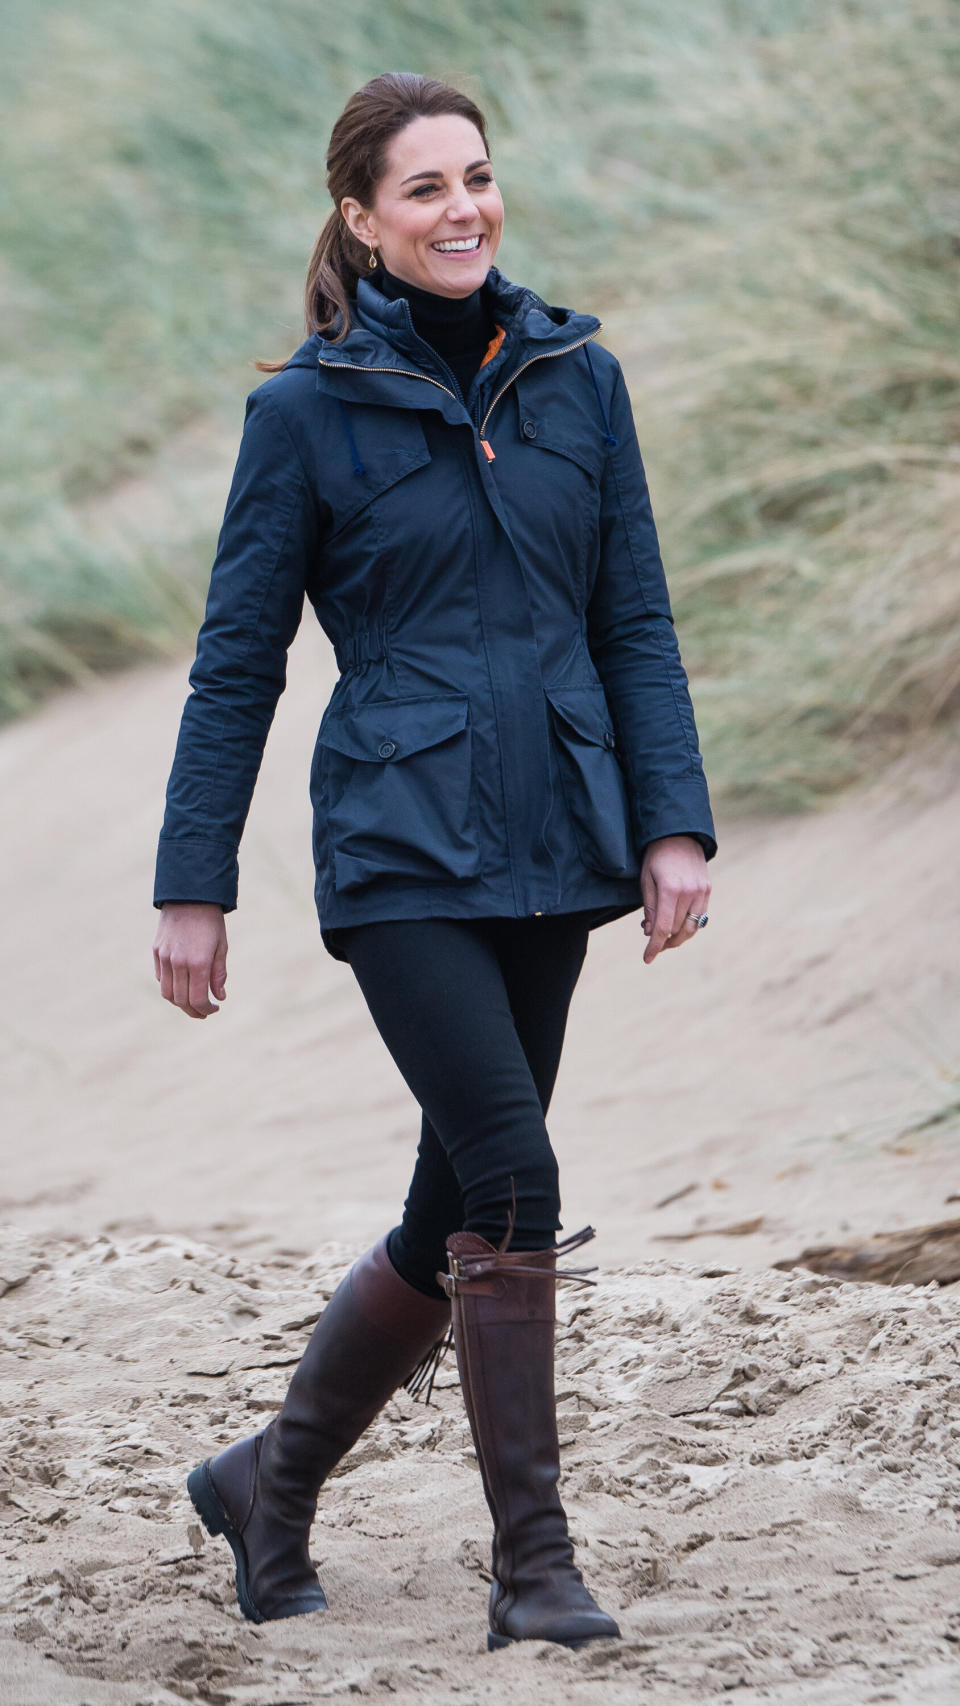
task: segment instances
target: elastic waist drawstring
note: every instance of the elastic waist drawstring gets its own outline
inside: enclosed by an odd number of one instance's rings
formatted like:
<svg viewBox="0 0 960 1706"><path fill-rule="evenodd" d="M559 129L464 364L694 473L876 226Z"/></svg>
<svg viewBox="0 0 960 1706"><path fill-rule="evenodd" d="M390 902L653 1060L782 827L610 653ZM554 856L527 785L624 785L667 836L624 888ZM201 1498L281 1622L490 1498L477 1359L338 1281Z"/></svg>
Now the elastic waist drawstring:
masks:
<svg viewBox="0 0 960 1706"><path fill-rule="evenodd" d="M366 472L365 467L360 460L348 412L342 400L338 398L338 404L349 443L354 473L359 476L364 476Z"/></svg>
<svg viewBox="0 0 960 1706"><path fill-rule="evenodd" d="M605 442L609 448L616 448L619 441L612 432L593 364L589 342L583 345L601 414L605 431Z"/></svg>

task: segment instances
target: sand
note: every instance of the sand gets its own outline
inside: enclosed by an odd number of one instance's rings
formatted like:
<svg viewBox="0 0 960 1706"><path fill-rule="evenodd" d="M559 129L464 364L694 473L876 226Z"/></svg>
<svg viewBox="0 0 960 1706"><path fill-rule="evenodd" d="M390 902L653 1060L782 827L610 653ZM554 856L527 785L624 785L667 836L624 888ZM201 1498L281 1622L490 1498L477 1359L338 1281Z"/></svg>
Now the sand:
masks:
<svg viewBox="0 0 960 1706"><path fill-rule="evenodd" d="M4 1133L0 1217L0 1701L9 1706L141 1706L184 1700L277 1706L352 1694L391 1701L650 1701L687 1706L733 1691L746 1703L953 1702L960 1684L960 1397L955 1288L858 1285L770 1267L811 1244L956 1216L960 901L952 871L960 833L957 753L944 746L805 819L720 822L710 926L688 947L645 968L639 914L593 932L549 1121L562 1164L565 1229L595 1223L596 1290L563 1295L559 1360L565 1493L587 1580L620 1620L625 1640L571 1654L539 1642L489 1656L484 1649L488 1521L452 1364L428 1410L400 1394L325 1489L312 1540L331 1610L256 1629L238 1615L227 1547L204 1536L185 1495L184 1474L200 1457L268 1419L324 1298L354 1255L395 1221L412 1165L418 1111L375 1031L351 972L323 952L312 907L307 770L315 725L335 675L328 647L308 630L298 641L243 848L241 910L231 918L230 995L220 1015L194 1024L159 1000L150 963L152 854L184 683L183 666L142 672L69 696L0 737L0 775L13 824L0 875L6 966L0 1032Z"/></svg>

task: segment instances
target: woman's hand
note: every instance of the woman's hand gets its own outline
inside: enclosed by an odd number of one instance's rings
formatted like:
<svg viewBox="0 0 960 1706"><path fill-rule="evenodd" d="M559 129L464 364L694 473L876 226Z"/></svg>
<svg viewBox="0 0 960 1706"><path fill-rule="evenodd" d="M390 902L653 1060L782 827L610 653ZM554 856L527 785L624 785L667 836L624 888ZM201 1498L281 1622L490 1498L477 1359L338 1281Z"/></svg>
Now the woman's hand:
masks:
<svg viewBox="0 0 960 1706"><path fill-rule="evenodd" d="M706 869L706 858L701 844L691 836L681 834L660 838L648 843L643 859L640 878L645 914L642 927L649 940L643 956L644 963L651 964L662 949L679 947L699 932L696 922L689 914L699 915L706 912L711 888Z"/></svg>
<svg viewBox="0 0 960 1706"><path fill-rule="evenodd" d="M219 1002L226 998L226 959L228 947L223 909L217 904L166 902L163 906L153 946L154 965L162 996L193 1018L203 1019L220 1009L209 997L210 990Z"/></svg>

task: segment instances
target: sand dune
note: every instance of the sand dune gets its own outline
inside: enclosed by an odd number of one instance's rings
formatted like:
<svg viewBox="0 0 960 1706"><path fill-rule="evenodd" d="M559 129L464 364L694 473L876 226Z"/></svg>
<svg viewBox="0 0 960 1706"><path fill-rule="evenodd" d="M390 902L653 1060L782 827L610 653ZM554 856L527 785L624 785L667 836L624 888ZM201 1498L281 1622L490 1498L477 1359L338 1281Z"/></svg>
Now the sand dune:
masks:
<svg viewBox="0 0 960 1706"><path fill-rule="evenodd" d="M0 879L6 967L0 1027L4 1145L0 1208L0 1395L6 1448L0 1458L0 1700L12 1706L149 1706L181 1700L277 1706L350 1694L423 1702L517 1700L701 1702L727 1691L784 1705L955 1700L960 1570L960 1422L955 1289L862 1286L769 1267L807 1246L956 1216L960 991L956 951L960 903L952 870L960 829L956 752L933 752L813 818L720 823L711 924L690 947L643 967L639 915L595 931L575 1000L550 1123L563 1162L566 1230L593 1221L601 1282L589 1296L564 1297L560 1368L567 1495L586 1573L623 1624L625 1642L573 1655L540 1644L490 1657L483 1650L487 1518L452 1367L445 1368L436 1408L397 1398L325 1492L314 1538L331 1612L255 1630L235 1610L227 1549L204 1539L185 1496L184 1473L199 1456L267 1418L326 1293L354 1254L397 1218L416 1146L416 1108L373 1027L350 971L323 954L312 908L307 773L313 734L334 677L328 649L309 631L298 640L243 850L241 909L231 920L230 998L214 1020L193 1024L159 1001L150 965L152 854L185 679L182 667L141 673L67 698L0 737L0 771L12 827Z"/></svg>

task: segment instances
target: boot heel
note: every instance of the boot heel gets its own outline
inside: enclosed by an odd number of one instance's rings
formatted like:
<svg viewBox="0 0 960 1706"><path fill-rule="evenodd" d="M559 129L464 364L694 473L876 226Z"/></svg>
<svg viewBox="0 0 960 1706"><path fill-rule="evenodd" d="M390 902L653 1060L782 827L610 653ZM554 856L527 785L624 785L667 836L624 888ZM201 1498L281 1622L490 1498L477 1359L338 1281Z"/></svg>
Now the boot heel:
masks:
<svg viewBox="0 0 960 1706"><path fill-rule="evenodd" d="M487 1638L487 1650L492 1651L507 1647L514 1644L513 1639L510 1637L497 1634L492 1631L488 1631Z"/></svg>
<svg viewBox="0 0 960 1706"><path fill-rule="evenodd" d="M227 1520L217 1500L210 1484L207 1467L209 1459L192 1470L187 1479L187 1490L194 1507L208 1533L213 1537L226 1533Z"/></svg>
<svg viewBox="0 0 960 1706"><path fill-rule="evenodd" d="M209 1472L209 1458L188 1474L187 1487L191 1502L210 1536L224 1536L233 1553L235 1564L235 1584L238 1603L243 1616L257 1625L265 1620L259 1608L253 1600L248 1588L248 1563L242 1538L234 1527L216 1495Z"/></svg>

